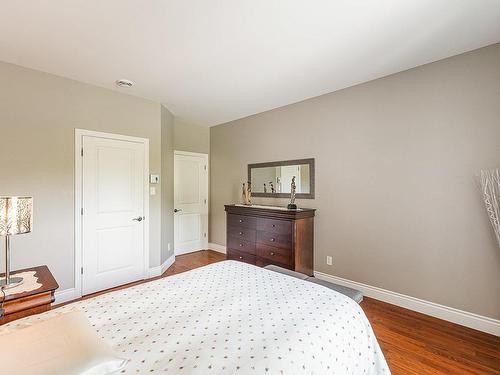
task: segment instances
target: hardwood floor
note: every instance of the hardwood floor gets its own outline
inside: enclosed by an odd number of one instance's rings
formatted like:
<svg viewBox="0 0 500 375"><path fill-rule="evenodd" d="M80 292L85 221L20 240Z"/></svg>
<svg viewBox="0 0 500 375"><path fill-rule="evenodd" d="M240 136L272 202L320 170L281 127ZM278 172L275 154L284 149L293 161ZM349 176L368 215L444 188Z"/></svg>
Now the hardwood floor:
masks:
<svg viewBox="0 0 500 375"><path fill-rule="evenodd" d="M369 319L383 351L393 375L463 374L500 375L500 338L402 308L366 297L361 305ZM176 262L160 277L166 277L219 261L225 260L225 255L209 250L176 256ZM95 294L83 298L89 298L97 295ZM138 284L134 283L119 288Z"/></svg>
<svg viewBox="0 0 500 375"><path fill-rule="evenodd" d="M500 374L500 338L396 306L366 297L361 305L371 323L393 375L404 374Z"/></svg>
<svg viewBox="0 0 500 375"><path fill-rule="evenodd" d="M164 277L183 272L206 265L220 261L224 260L226 259L225 255L211 250L205 250L192 253L176 256L176 259L174 263L169 269L165 271L162 277Z"/></svg>

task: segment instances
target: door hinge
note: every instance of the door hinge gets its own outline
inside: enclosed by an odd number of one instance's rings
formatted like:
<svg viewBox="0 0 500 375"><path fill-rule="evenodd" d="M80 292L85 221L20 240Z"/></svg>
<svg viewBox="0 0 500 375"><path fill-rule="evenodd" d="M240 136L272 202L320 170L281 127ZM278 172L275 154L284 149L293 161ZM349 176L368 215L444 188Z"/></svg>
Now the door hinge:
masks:
<svg viewBox="0 0 500 375"><path fill-rule="evenodd" d="M204 235L205 239L207 237L207 233L205 231Z"/></svg>
<svg viewBox="0 0 500 375"><path fill-rule="evenodd" d="M83 215L83 206L81 209L81 215Z"/></svg>
<svg viewBox="0 0 500 375"><path fill-rule="evenodd" d="M83 267L81 267L81 273L83 276Z"/></svg>
<svg viewBox="0 0 500 375"><path fill-rule="evenodd" d="M204 199L204 203L207 204L207 199Z"/></svg>
<svg viewBox="0 0 500 375"><path fill-rule="evenodd" d="M204 169L206 172L207 168L207 165L204 165Z"/></svg>
<svg viewBox="0 0 500 375"><path fill-rule="evenodd" d="M81 149L81 156L83 157L84 154L83 147Z"/></svg>

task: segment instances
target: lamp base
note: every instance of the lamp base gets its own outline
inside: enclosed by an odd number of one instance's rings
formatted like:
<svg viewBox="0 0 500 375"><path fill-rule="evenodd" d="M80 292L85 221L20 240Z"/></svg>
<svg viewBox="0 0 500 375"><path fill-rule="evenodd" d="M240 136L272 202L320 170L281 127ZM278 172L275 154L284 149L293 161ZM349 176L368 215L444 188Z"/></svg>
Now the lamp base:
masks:
<svg viewBox="0 0 500 375"><path fill-rule="evenodd" d="M0 288L5 289L7 289L15 287L22 284L23 282L23 278L19 277L10 277L8 284L5 278L1 280L0 281Z"/></svg>

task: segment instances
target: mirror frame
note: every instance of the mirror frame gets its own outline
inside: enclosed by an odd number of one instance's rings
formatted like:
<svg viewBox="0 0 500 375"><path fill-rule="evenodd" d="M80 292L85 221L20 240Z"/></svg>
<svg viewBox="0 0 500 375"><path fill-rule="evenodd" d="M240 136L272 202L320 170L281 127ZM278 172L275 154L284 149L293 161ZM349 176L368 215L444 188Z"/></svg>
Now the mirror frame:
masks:
<svg viewBox="0 0 500 375"><path fill-rule="evenodd" d="M306 159L302 159L281 161L262 163L248 164L248 180L251 184L251 170L255 168L274 167L292 165L302 165L306 164L309 165L310 171L310 193L296 193L296 199L315 199L315 158L308 158ZM268 193L256 192L252 191L252 197L282 198L290 198L290 193Z"/></svg>

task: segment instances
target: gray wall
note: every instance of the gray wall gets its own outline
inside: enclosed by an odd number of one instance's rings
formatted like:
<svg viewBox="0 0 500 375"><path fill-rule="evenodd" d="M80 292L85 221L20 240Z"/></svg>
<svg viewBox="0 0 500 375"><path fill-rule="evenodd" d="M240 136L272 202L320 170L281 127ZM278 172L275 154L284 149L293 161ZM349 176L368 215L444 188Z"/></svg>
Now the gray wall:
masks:
<svg viewBox="0 0 500 375"><path fill-rule="evenodd" d="M13 65L0 62L0 195L34 195L34 229L32 233L12 238L12 269L47 264L54 274L62 291L74 286L74 143L74 129L79 128L149 138L150 142L150 172L161 174L161 106L157 103ZM161 186L157 186L157 195L150 197L150 267L160 265Z"/></svg>
<svg viewBox="0 0 500 375"><path fill-rule="evenodd" d="M298 201L300 206L317 208L315 235L315 270L498 319L500 315L500 250L496 244L474 178L481 168L500 167L500 44L492 46L326 95L211 128L211 242L225 245L225 221L224 204L238 202L241 195L241 183L245 181L247 163L316 157L316 199ZM286 204L286 200L254 199L255 203ZM333 266L326 266L326 255L333 256Z"/></svg>
<svg viewBox="0 0 500 375"><path fill-rule="evenodd" d="M202 153L209 153L210 149L210 128L196 125L188 123L177 118L174 119L174 146L175 150Z"/></svg>
<svg viewBox="0 0 500 375"><path fill-rule="evenodd" d="M174 239L173 234L174 222L173 211L174 207L173 203L174 199L174 147L174 117L163 105L161 108L161 138L162 148L161 152L162 170L161 184L162 188L162 230L161 234L162 238L161 259L162 264L174 253L173 241ZM167 247L171 244L170 251Z"/></svg>

